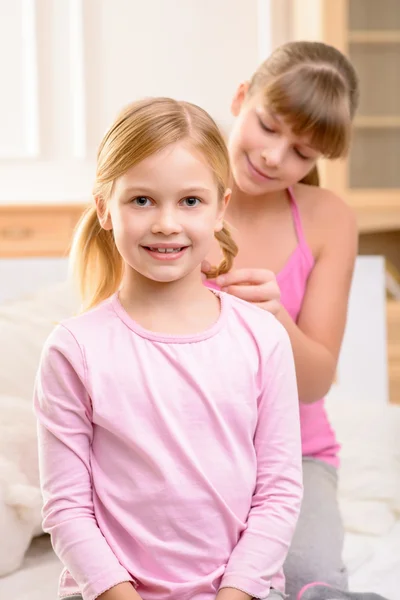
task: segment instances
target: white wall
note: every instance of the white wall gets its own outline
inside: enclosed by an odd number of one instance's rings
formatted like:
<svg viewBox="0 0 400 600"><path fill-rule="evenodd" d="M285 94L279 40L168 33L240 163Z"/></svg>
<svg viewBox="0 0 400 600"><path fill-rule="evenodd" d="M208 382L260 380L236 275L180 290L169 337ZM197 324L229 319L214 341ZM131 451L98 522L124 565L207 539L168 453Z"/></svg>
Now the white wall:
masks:
<svg viewBox="0 0 400 600"><path fill-rule="evenodd" d="M358 256L356 263L349 303L347 323L338 365L336 382L333 386L329 395L333 400L338 399L349 402L380 403L389 403L387 352L386 317L386 292L385 261L383 256Z"/></svg>
<svg viewBox="0 0 400 600"><path fill-rule="evenodd" d="M250 75L259 62L260 54L270 47L269 0L0 0L0 71L3 76L0 98L0 203L61 202L81 201L90 195L93 178L95 150L105 129L120 108L131 100L148 95L168 95L195 102L207 109L223 128L231 123L229 114L230 100L237 84Z"/></svg>
<svg viewBox="0 0 400 600"><path fill-rule="evenodd" d="M269 0L270 4L270 12L272 25L270 33L272 49L288 41L295 40L306 40L322 41L324 33L323 28L323 6L324 0Z"/></svg>

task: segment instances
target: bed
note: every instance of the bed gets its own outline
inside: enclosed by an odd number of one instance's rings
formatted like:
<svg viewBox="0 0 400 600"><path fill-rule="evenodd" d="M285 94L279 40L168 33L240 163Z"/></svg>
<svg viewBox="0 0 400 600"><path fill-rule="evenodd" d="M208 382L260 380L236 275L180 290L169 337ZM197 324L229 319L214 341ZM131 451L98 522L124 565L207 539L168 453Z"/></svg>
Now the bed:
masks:
<svg viewBox="0 0 400 600"><path fill-rule="evenodd" d="M379 592L391 600L400 600L400 448L398 442L400 434L400 407L389 404L387 376L384 263L380 257L359 257L357 263L350 304L348 324L335 383L328 398L328 410L342 445L342 464L340 472L340 499L346 531L345 556L353 589ZM41 344L56 321L73 312L76 299L67 281L67 254L72 231L84 208L80 205L56 206L0 207L0 276L3 283L0 293L0 334L8 349L0 359L0 394L15 395L29 402L31 388ZM52 550L47 536L37 536L32 542L21 568L0 580L0 598L18 600L55 600L60 565Z"/></svg>

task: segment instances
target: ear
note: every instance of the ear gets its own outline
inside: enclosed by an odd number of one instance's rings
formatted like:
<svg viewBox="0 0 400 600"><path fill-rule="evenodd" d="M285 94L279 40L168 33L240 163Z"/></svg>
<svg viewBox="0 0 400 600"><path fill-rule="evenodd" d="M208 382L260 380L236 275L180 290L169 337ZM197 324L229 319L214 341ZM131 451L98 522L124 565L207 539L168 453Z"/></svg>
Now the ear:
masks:
<svg viewBox="0 0 400 600"><path fill-rule="evenodd" d="M106 206L104 199L100 195L94 196L96 207L98 217L101 227L106 230L112 230L112 223L109 211L107 211Z"/></svg>
<svg viewBox="0 0 400 600"><path fill-rule="evenodd" d="M237 117L239 114L249 89L249 82L247 81L240 84L234 96L231 106L231 111L234 117Z"/></svg>
<svg viewBox="0 0 400 600"><path fill-rule="evenodd" d="M224 225L224 218L227 206L229 202L231 195L231 191L228 187L225 191L223 198L220 203L219 210L217 215L217 219L216 224L214 228L215 233L220 231L223 229Z"/></svg>

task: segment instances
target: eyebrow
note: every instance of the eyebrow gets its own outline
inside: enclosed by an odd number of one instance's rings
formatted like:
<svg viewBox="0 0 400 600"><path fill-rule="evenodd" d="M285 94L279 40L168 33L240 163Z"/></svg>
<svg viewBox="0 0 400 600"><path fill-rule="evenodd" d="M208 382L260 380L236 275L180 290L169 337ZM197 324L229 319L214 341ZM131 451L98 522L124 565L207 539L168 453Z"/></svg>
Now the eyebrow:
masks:
<svg viewBox="0 0 400 600"><path fill-rule="evenodd" d="M300 147L315 153L320 154L320 152L315 148L307 144L302 142L303 143L296 144Z"/></svg>
<svg viewBox="0 0 400 600"><path fill-rule="evenodd" d="M265 107L260 105L261 106L256 107L256 111L259 116L264 117L270 117L275 121L280 124L281 120L277 114L273 112L269 109Z"/></svg>
<svg viewBox="0 0 400 600"><path fill-rule="evenodd" d="M124 189L123 193L133 193L140 194L138 193L152 194L156 192L159 193L154 188L144 185L138 184ZM201 186L193 185L183 188L179 189L179 194L191 194L198 193L211 192L212 190L208 188Z"/></svg>

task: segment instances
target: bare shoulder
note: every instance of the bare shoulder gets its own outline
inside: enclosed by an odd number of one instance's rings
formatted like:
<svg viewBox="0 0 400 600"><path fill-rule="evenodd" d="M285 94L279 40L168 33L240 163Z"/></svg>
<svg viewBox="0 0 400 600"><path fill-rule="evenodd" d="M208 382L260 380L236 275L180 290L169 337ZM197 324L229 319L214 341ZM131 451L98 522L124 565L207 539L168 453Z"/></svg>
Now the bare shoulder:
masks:
<svg viewBox="0 0 400 600"><path fill-rule="evenodd" d="M333 240L343 239L356 245L358 234L357 223L355 213L351 208L344 200L334 193L326 189L314 186L305 185L298 183L294 188L294 194L298 204L302 220L306 238L315 255L323 251L327 244L331 244Z"/></svg>
<svg viewBox="0 0 400 600"><path fill-rule="evenodd" d="M337 223L342 224L347 222L355 224L356 222L354 211L351 208L344 200L334 193L324 188L302 184L298 183L294 188L294 193L303 217L314 221L314 225L318 224L323 226L327 221L329 225Z"/></svg>

